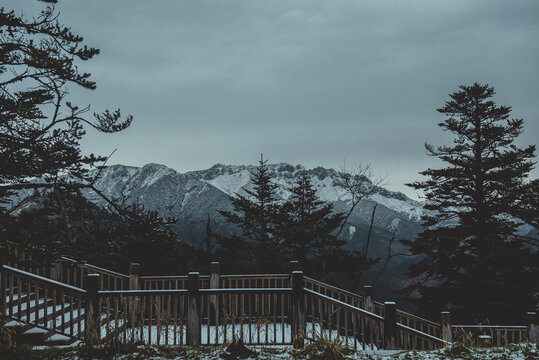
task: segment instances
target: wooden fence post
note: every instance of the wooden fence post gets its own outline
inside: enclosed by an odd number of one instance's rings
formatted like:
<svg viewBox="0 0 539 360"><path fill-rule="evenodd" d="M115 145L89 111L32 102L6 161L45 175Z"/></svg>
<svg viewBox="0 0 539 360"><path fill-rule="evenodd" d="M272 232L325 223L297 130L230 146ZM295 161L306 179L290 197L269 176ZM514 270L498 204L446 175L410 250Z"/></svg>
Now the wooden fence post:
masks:
<svg viewBox="0 0 539 360"><path fill-rule="evenodd" d="M129 290L139 290L140 288L139 278L140 274L140 263L131 263L129 267ZM138 297L130 296L128 305L129 309L129 319L132 326L136 326L136 314L140 312L140 301Z"/></svg>
<svg viewBox="0 0 539 360"><path fill-rule="evenodd" d="M201 333L200 320L198 308L199 298L199 272L190 272L188 275L188 299L187 334L186 339L187 345L200 345L201 341Z"/></svg>
<svg viewBox="0 0 539 360"><path fill-rule="evenodd" d="M7 245L2 248L2 254L0 254L0 326L4 326L3 322L7 321L7 318L3 315L6 315L6 286L7 286L5 273L3 269L3 264L7 263L8 259L6 255L7 253Z"/></svg>
<svg viewBox="0 0 539 360"><path fill-rule="evenodd" d="M49 272L50 276L50 279L61 282L61 261L60 259L53 263L51 264Z"/></svg>
<svg viewBox="0 0 539 360"><path fill-rule="evenodd" d="M536 312L528 312L526 317L527 317L528 336L528 340L531 344L535 342L538 346L539 344L539 330L537 314Z"/></svg>
<svg viewBox="0 0 539 360"><path fill-rule="evenodd" d="M452 342L452 333L451 316L450 312L446 311L442 311L441 314L441 339L449 342Z"/></svg>
<svg viewBox="0 0 539 360"><path fill-rule="evenodd" d="M291 275L292 295L292 339L294 348L300 348L304 346L304 338L305 334L304 321L304 286L303 271L293 271Z"/></svg>
<svg viewBox="0 0 539 360"><path fill-rule="evenodd" d="M370 285L367 285L363 286L363 292L364 300L363 298L364 303L363 308L368 311L372 313L374 313L374 305L372 297L372 286Z"/></svg>
<svg viewBox="0 0 539 360"><path fill-rule="evenodd" d="M384 319L384 349L389 350L393 350L397 349L397 337L396 306L396 302L384 302L384 310L385 314Z"/></svg>
<svg viewBox="0 0 539 360"><path fill-rule="evenodd" d="M100 274L88 274L84 282L84 287L87 292L85 315L85 339L87 344L92 345L97 345L100 340L100 314L98 313L99 297L98 292L100 281Z"/></svg>
<svg viewBox="0 0 539 360"><path fill-rule="evenodd" d="M220 262L210 262L210 278L209 289L216 289L220 288ZM217 295L211 295L209 298L210 306L210 310L208 313L210 323L213 323L218 316L217 299Z"/></svg>
<svg viewBox="0 0 539 360"><path fill-rule="evenodd" d="M140 272L140 264L138 263L131 263L129 269L129 290L139 290L140 288L139 280Z"/></svg>

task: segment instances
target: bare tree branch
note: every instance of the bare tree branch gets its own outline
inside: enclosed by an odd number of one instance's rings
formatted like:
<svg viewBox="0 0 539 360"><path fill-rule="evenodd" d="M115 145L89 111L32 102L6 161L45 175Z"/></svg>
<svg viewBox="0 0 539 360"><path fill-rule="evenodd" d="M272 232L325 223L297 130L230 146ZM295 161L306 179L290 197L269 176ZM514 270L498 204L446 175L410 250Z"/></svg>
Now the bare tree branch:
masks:
<svg viewBox="0 0 539 360"><path fill-rule="evenodd" d="M344 219L336 235L337 237L341 234L354 210L361 200L371 195L376 192L377 188L383 184L386 178L374 178L369 165L364 165L358 164L353 170L348 170L345 165L341 166L339 173L340 177L343 182L342 185L350 197L350 208L346 214Z"/></svg>
<svg viewBox="0 0 539 360"><path fill-rule="evenodd" d="M371 286L373 286L385 270L387 267L391 258L393 257L391 253L391 248L392 244L395 239L396 235L396 230L394 230L390 239L388 243L388 250L386 260L382 268L371 283Z"/></svg>

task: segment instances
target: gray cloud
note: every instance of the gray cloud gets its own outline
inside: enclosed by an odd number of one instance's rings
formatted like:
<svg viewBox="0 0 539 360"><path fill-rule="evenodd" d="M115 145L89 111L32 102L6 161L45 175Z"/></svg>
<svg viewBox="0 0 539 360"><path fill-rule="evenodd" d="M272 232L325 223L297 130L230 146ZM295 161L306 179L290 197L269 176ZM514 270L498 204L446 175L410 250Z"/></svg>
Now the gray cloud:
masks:
<svg viewBox="0 0 539 360"><path fill-rule="evenodd" d="M539 1L309 1L274 0L198 1L116 1L100 2L63 0L58 5L62 21L84 36L89 44L101 48L101 55L83 66L99 84L95 92L72 91L80 103L91 103L95 110L118 106L136 116L134 125L124 133L107 136L90 132L82 145L87 152L107 153L118 147L112 162L139 165L149 162L163 163L180 171L207 167L215 163L255 163L261 151L272 161L336 167L346 158L347 163L370 162L377 173L389 176L389 188L415 195L402 184L417 179L417 172L437 162L424 156L423 141L437 143L449 140L435 125L443 118L435 111L459 85L486 81L497 88L497 103L513 106L515 116L527 120L522 144L537 144L538 133L539 33ZM35 1L26 0L24 5L29 14L40 5ZM7 0L6 8L22 6L20 0Z"/></svg>

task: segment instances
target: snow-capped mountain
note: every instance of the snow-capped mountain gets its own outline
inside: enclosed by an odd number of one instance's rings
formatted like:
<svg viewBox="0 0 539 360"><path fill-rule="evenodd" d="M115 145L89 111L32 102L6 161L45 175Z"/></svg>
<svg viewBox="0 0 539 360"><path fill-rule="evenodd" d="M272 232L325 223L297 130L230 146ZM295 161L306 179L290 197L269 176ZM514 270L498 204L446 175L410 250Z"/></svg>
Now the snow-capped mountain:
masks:
<svg viewBox="0 0 539 360"><path fill-rule="evenodd" d="M216 232L229 233L236 230L224 221L218 210L232 210L231 202L229 197L244 193L244 188L250 188L250 174L255 170L255 166L231 165L216 164L210 169L180 173L163 165L155 164L148 164L140 168L120 165L110 166L102 170L96 185L104 194L111 198L118 199L123 198L129 202L138 201L149 210L157 210L162 216L180 219L175 228L182 240L196 245L205 235L207 218L211 218L212 227ZM420 218L424 211L422 204L407 197L403 193L389 191L381 187L377 187L372 195L361 201L352 214L343 235L349 241L349 248L359 248L365 240L373 206L377 202L372 252L372 256L384 256L387 251L387 241L393 231L397 231L397 239L412 238L420 231ZM281 199L289 198L290 192L286 189L293 185L301 172L305 171L317 190L320 198L325 201L333 202L337 211L346 211L350 209L350 195L343 186L343 179L336 170L319 167L312 169L282 163L268 165L274 183L280 185L277 194ZM98 204L104 204L103 199L88 191L86 196ZM394 246L400 251L405 249L397 241ZM365 186L373 186L369 181Z"/></svg>
<svg viewBox="0 0 539 360"><path fill-rule="evenodd" d="M120 165L110 166L102 170L96 185L104 194L113 199L123 198L128 202L138 201L149 210L156 210L164 217L173 217L178 219L175 229L182 240L195 245L206 236L206 223L209 215L212 228L215 232L226 234L238 231L224 220L217 210L232 210L230 197L251 187L250 174L255 170L255 166L231 165L217 164L208 169L181 173L162 165L152 163L139 168ZM396 240L392 246L392 253L406 253L406 248L400 243L399 239L412 239L421 231L420 218L425 211L421 203L413 200L401 193L387 190L381 187L376 187L374 193L360 202L353 212L341 236L349 242L348 249L360 249L366 241L373 206L378 203L374 224L369 255L381 258L380 267L387 254L387 246L392 233L396 232ZM302 172L306 172L322 200L333 202L335 210L344 212L350 210L350 196L343 186L343 180L338 171L319 167L312 169L282 163L268 165L274 183L279 185L278 195L282 200L291 195L287 188L292 186ZM381 281L397 282L404 279L405 268L411 257L394 257ZM85 196L97 203L105 205L103 199L88 191ZM373 186L369 181L365 186Z"/></svg>

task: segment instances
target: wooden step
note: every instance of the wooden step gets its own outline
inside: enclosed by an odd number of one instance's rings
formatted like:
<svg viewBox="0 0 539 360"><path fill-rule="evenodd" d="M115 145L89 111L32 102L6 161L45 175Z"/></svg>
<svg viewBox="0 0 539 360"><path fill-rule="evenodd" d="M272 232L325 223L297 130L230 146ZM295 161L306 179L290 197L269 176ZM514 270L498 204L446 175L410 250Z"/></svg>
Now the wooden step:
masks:
<svg viewBox="0 0 539 360"><path fill-rule="evenodd" d="M51 334L44 342L44 345L49 346L54 346L69 345L75 342L77 340L75 339L65 335L54 333L55 334Z"/></svg>
<svg viewBox="0 0 539 360"><path fill-rule="evenodd" d="M32 327L20 335L19 334L18 340L26 344L35 345L44 345L45 341L50 335L48 330Z"/></svg>
<svg viewBox="0 0 539 360"><path fill-rule="evenodd" d="M31 326L23 322L22 322L14 320L8 322L2 326L6 329L10 330L14 335L19 335L23 333L30 328L31 328Z"/></svg>

